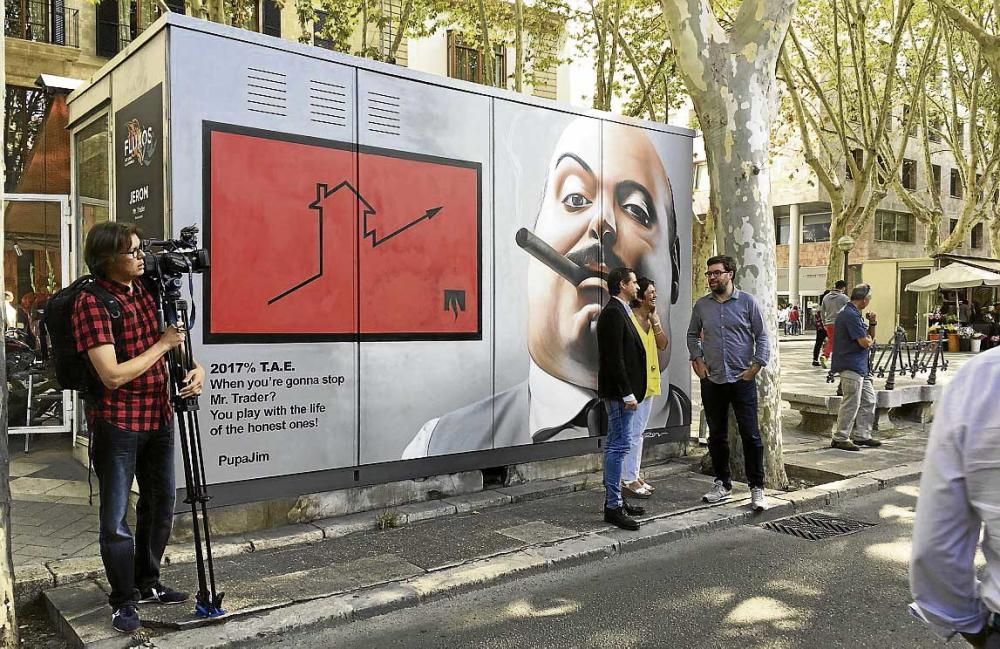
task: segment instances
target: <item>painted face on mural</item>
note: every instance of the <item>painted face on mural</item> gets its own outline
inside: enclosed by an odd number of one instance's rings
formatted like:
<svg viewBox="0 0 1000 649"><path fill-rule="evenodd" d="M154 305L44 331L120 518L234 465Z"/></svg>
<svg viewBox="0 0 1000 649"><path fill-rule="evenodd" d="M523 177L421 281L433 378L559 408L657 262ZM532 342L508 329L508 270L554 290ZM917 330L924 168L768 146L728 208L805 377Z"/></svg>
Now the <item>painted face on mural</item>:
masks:
<svg viewBox="0 0 1000 649"><path fill-rule="evenodd" d="M534 361L548 373L575 384L596 389L597 348L594 330L602 302L607 300L606 274L611 267L626 266L664 286L670 286L671 274L668 222L673 208L670 184L660 158L646 134L637 128L606 123L603 138L603 158L598 128L593 120L582 118L570 124L559 139L550 162L545 192L534 233L567 259L591 271L593 275L576 286L532 257L529 269L529 304L528 349ZM670 322L665 303L660 305L663 323Z"/></svg>

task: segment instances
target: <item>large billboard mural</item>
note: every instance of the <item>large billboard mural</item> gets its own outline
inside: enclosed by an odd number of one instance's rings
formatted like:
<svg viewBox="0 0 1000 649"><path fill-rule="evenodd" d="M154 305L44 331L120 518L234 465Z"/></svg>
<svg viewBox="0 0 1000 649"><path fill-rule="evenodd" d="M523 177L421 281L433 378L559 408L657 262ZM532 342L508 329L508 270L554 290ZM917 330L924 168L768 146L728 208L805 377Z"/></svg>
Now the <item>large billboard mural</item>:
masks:
<svg viewBox="0 0 1000 649"><path fill-rule="evenodd" d="M648 130L505 103L498 103L495 113L495 255L498 278L495 285L496 391L425 422L404 450L403 459L603 435L607 418L596 394L598 358L596 340L596 319L608 297L605 279L608 269L627 265L666 288L661 294L677 299L680 250L671 182ZM656 428L689 424L690 403L684 389L667 381L669 389L655 400L653 424ZM671 300L664 299L660 307L664 322L670 322ZM660 366L668 369L671 350L661 353Z"/></svg>
<svg viewBox="0 0 1000 649"><path fill-rule="evenodd" d="M288 477L277 492L293 494L295 481L322 491L327 470L343 484L378 480L364 475L415 476L596 450L607 423L597 394L596 318L609 298L604 277L613 266L626 265L655 280L671 344L660 354L664 391L655 400L649 425L651 442L684 439L690 424L690 379L683 334L690 314L690 269L691 134L683 129L624 122L598 113L582 114L554 104L523 103L513 95L381 67L284 42L268 47L222 37L210 25L173 32L170 60L172 230L199 224L213 261L194 297L202 317L193 335L198 357L209 371L202 422L208 480L216 484ZM337 118L321 117L329 100L324 88L337 91ZM262 93L272 106L260 111Z"/></svg>

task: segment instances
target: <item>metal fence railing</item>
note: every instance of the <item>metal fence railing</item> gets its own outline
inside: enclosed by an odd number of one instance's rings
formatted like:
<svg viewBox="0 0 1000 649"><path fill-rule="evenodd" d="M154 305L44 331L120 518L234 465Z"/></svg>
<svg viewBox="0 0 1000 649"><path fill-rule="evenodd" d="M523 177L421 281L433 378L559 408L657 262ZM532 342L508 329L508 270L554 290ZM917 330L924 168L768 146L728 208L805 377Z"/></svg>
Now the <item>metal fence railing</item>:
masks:
<svg viewBox="0 0 1000 649"><path fill-rule="evenodd" d="M927 374L927 385L936 385L937 371L947 371L949 362L944 353L945 340L943 336L936 340L918 341L908 342L905 330L898 326L893 336L888 343L872 345L869 349L869 377L885 379L884 390L893 390L897 376L907 376L914 378L919 374ZM834 373L832 368L827 376L827 383L834 383Z"/></svg>

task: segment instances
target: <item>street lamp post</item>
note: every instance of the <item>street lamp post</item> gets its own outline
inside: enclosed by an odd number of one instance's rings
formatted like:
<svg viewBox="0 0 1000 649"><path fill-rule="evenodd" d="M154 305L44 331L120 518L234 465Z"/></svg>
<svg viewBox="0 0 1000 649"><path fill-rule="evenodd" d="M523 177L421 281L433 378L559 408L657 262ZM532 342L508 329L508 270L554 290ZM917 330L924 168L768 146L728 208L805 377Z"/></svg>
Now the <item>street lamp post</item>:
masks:
<svg viewBox="0 0 1000 649"><path fill-rule="evenodd" d="M845 283L849 283L848 276L848 270L849 254L855 245L855 239L849 235L844 235L837 240L836 244L839 250L843 251L844 257L844 263L843 278Z"/></svg>

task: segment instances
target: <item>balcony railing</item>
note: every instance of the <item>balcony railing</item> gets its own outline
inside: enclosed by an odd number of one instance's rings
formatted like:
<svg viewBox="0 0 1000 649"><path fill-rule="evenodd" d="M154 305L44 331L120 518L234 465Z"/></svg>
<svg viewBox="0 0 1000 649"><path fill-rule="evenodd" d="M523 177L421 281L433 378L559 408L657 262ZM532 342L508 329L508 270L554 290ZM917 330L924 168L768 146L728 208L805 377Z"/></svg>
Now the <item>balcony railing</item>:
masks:
<svg viewBox="0 0 1000 649"><path fill-rule="evenodd" d="M65 8L62 0L5 0L6 14L5 35L12 38L75 47L79 47L79 13L77 9Z"/></svg>

